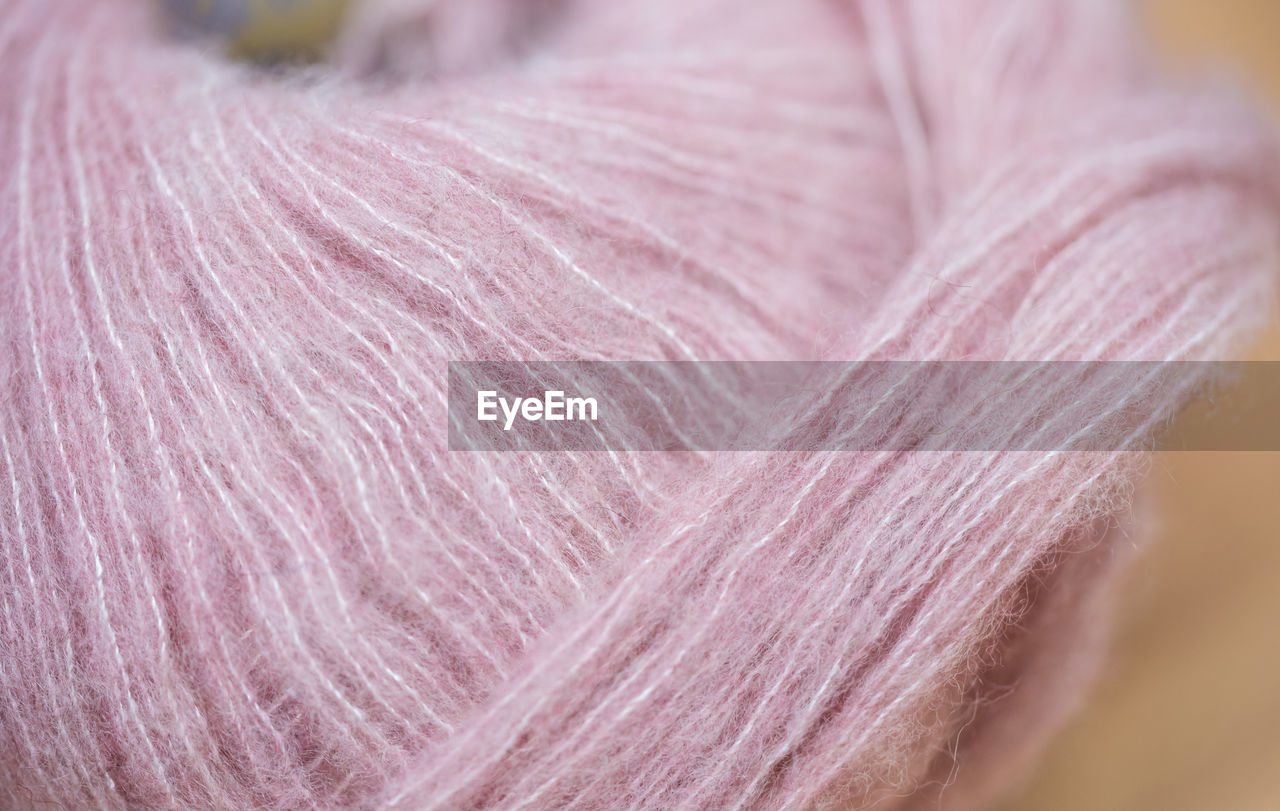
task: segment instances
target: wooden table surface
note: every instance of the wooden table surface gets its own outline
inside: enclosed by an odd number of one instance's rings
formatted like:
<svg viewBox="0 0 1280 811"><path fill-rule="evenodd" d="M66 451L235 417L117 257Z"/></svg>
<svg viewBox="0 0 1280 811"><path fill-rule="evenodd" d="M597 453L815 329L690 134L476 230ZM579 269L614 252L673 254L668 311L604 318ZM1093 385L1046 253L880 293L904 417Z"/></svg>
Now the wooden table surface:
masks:
<svg viewBox="0 0 1280 811"><path fill-rule="evenodd" d="M1014 793L1001 809L1017 811L1280 811L1280 453L1168 453L1158 457L1150 475L1160 525L1129 581L1111 662L1083 711L1050 750L1028 786ZM1280 112L1280 0L1145 0L1142 7L1162 51L1177 64L1215 63L1243 76ZM1254 358L1280 361L1280 330L1277 326L1260 343Z"/></svg>

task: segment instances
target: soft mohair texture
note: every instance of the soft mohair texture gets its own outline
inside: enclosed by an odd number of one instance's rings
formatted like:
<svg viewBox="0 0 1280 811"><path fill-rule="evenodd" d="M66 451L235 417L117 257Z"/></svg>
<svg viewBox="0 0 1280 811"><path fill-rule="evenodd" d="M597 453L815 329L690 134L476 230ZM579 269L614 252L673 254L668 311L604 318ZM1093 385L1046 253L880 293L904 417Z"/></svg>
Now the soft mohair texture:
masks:
<svg viewBox="0 0 1280 811"><path fill-rule="evenodd" d="M518 2L398 0L366 8L329 65L295 73L230 64L208 46L170 41L148 3L16 0L0 16L0 792L6 807L291 808L972 808L1008 782L1071 707L1094 666L1112 576L1133 540L1122 530L1137 453L450 453L446 448L446 361L465 359L1200 359L1229 357L1272 302L1278 167L1267 131L1231 101L1171 92L1145 67L1112 0L668 0L547 3L534 15ZM1139 386L1115 447L1138 448L1190 389ZM1041 419L1072 393L1043 384Z"/></svg>

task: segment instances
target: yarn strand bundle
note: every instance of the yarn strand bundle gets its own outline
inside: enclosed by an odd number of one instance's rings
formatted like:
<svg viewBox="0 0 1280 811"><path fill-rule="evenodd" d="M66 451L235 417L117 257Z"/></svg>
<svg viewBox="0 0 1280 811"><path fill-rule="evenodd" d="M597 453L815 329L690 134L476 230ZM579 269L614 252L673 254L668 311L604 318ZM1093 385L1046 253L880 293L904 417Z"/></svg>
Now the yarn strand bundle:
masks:
<svg viewBox="0 0 1280 811"><path fill-rule="evenodd" d="M261 71L167 37L148 4L15 0L0 28L0 526L0 797L7 808L626 808L977 807L1018 774L1082 693L1102 645L1111 586L1130 546L1123 521L1147 436L1187 399L1192 385L1145 389L1110 453L457 453L446 450L448 360L1198 360L1230 357L1268 316L1274 297L1280 168L1269 131L1238 101L1174 91L1145 63L1117 4L1087 0L565 2L547 5L535 39L512 36L530 17L514 0L451 16L463 0L370 2L331 64L293 74ZM1069 391L1033 391L1048 408Z"/></svg>

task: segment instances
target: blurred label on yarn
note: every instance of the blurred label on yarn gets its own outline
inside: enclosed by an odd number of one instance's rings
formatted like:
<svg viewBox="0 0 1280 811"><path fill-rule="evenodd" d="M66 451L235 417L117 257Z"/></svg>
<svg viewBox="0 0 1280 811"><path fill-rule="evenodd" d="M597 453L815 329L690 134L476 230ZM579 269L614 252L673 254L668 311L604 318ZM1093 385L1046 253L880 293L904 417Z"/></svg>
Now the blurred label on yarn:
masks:
<svg viewBox="0 0 1280 811"><path fill-rule="evenodd" d="M224 40L231 57L260 61L299 61L319 58L339 32L351 0L163 0L161 6L175 32L187 36L212 36Z"/></svg>
<svg viewBox="0 0 1280 811"><path fill-rule="evenodd" d="M1280 451L1280 362L1136 361L871 361L867 362L457 361L449 363L448 443L452 451L1113 451L1121 450ZM1176 404L1191 404L1175 413Z"/></svg>

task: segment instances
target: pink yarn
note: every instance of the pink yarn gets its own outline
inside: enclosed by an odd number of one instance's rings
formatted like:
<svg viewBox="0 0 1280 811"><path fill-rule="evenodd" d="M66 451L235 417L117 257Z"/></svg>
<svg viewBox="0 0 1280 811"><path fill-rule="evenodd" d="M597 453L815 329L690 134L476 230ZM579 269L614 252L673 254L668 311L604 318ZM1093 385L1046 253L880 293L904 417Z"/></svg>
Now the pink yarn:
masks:
<svg viewBox="0 0 1280 811"><path fill-rule="evenodd" d="M0 794L6 807L859 808L973 807L1007 783L1067 711L1092 669L1111 575L1129 542L1114 537L1136 466L1127 453L520 454L446 451L446 361L464 359L1198 359L1226 357L1268 313L1280 172L1268 133L1232 102L1168 92L1145 68L1113 3L1084 0L570 2L548 10L535 39L512 37L517 3L487 2L457 38L428 0L371 8L342 45L347 62L288 77L236 65L158 31L149 3L16 0L0 18L0 534ZM1159 391L1118 447L1135 446L1186 394ZM416 5L422 38L394 29ZM468 53L428 51L439 42L476 42Z"/></svg>

